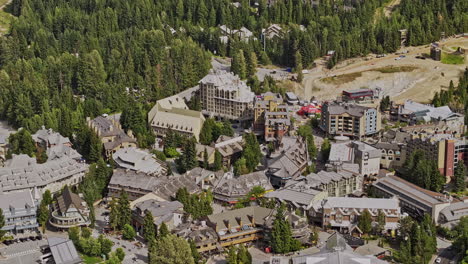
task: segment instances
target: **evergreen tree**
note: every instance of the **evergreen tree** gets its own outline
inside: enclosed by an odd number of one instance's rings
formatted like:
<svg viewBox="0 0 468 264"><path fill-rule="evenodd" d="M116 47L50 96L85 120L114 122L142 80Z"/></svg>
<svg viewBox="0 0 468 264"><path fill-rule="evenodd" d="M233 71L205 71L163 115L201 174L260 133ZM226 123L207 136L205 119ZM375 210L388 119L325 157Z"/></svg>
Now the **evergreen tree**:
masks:
<svg viewBox="0 0 468 264"><path fill-rule="evenodd" d="M289 223L285 218L285 206L281 205L277 210L273 224L273 227L271 233L271 238L270 242L273 250L275 253L282 254L298 250L300 245L296 240L292 238L292 234L291 227Z"/></svg>
<svg viewBox="0 0 468 264"><path fill-rule="evenodd" d="M466 188L465 177L466 179L466 169L463 163L460 162L457 166L455 170L455 191L460 192L464 191Z"/></svg>
<svg viewBox="0 0 468 264"><path fill-rule="evenodd" d="M147 242L156 238L156 233L154 224L154 220L151 212L149 211L147 211L144 217L144 221L143 228L144 236L146 240Z"/></svg>
<svg viewBox="0 0 468 264"><path fill-rule="evenodd" d="M190 138L185 144L183 147L182 155L176 160L178 167L179 172L183 173L197 167L198 163L197 157L196 154L196 142L194 138Z"/></svg>
<svg viewBox="0 0 468 264"><path fill-rule="evenodd" d="M123 227L122 232L122 237L127 240L132 240L136 235L136 233L133 227L129 224L125 224Z"/></svg>
<svg viewBox="0 0 468 264"><path fill-rule="evenodd" d="M247 69L246 62L243 50L238 50L234 55L232 59L231 67L231 71L236 75L238 75L240 79L246 79L247 77Z"/></svg>
<svg viewBox="0 0 468 264"><path fill-rule="evenodd" d="M164 238L168 236L170 233L165 222L162 222L162 223L159 228L158 230L159 234L160 239L161 238Z"/></svg>
<svg viewBox="0 0 468 264"><path fill-rule="evenodd" d="M193 258L195 263L199 263L201 259L201 256L197 249L196 245L194 241L190 239L191 240L188 240L190 247L192 255Z"/></svg>
<svg viewBox="0 0 468 264"><path fill-rule="evenodd" d="M358 224L359 229L364 233L367 234L372 230L372 217L369 211L367 209L363 211L359 217Z"/></svg>
<svg viewBox="0 0 468 264"><path fill-rule="evenodd" d="M130 204L128 198L128 194L124 191L122 190L119 197L117 209L118 213L118 228L120 229L124 228L125 225L130 225L131 223L131 215L132 213L130 208Z"/></svg>
<svg viewBox="0 0 468 264"><path fill-rule="evenodd" d="M1 229L5 226L5 219L4 217L2 208L0 208L0 241L3 241L3 237L5 234L7 232Z"/></svg>
<svg viewBox="0 0 468 264"><path fill-rule="evenodd" d="M156 241L149 251L149 264L193 264L195 263L191 253L190 245L188 243L185 239L172 235L168 235Z"/></svg>
<svg viewBox="0 0 468 264"><path fill-rule="evenodd" d="M223 166L222 161L223 158L221 154L218 150L215 150L215 158L213 166L213 170L216 171L220 170L222 167Z"/></svg>
<svg viewBox="0 0 468 264"><path fill-rule="evenodd" d="M247 66L247 76L254 76L256 74L256 70L258 62L256 54L253 52L251 52L249 58L249 60Z"/></svg>
<svg viewBox="0 0 468 264"><path fill-rule="evenodd" d="M109 223L112 229L116 230L118 228L119 224L119 215L118 200L114 199L110 202L110 210L109 219Z"/></svg>
<svg viewBox="0 0 468 264"><path fill-rule="evenodd" d="M322 158L323 161L328 161L331 148L331 145L328 139L329 138L325 138L321 146L321 150Z"/></svg>

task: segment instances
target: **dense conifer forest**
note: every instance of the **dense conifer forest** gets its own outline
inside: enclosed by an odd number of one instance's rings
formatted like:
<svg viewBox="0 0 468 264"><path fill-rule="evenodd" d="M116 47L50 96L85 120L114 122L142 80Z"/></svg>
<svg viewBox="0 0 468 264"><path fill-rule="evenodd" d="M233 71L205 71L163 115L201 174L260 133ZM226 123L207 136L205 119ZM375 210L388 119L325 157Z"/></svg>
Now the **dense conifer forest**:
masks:
<svg viewBox="0 0 468 264"><path fill-rule="evenodd" d="M338 60L374 52L378 53L395 51L400 45L399 29L408 28L408 45L418 45L438 40L443 30L447 36L468 30L468 3L463 0L403 0L387 18L381 10L386 0L344 1L321 0L316 2L298 0L258 1L241 0L238 8L228 0L136 0L132 1L112 0L13 0L10 10L19 19L15 19L6 37L0 39L0 118L7 120L15 127L25 127L33 132L43 125L59 131L65 135L70 135L82 125L86 117L120 111L137 104L144 120L145 112L155 100L171 95L194 85L209 71L211 55L230 56L241 49L247 54L256 54L260 63L272 63L292 67L300 63L305 68L311 66L314 59L324 55L329 50L336 50ZM235 29L244 26L253 32L256 39L246 43L234 38L224 45L220 40L219 24ZM278 23L285 28L285 37L262 41L261 30L272 23ZM302 32L298 25L303 25L306 30Z"/></svg>

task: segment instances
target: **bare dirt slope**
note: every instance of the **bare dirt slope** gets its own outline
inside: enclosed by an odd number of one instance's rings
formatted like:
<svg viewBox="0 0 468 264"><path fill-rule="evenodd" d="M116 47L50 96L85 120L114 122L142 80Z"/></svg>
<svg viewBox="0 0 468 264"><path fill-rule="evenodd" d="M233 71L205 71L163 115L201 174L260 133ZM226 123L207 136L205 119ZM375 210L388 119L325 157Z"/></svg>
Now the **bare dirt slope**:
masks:
<svg viewBox="0 0 468 264"><path fill-rule="evenodd" d="M456 85L460 74L468 65L448 65L431 59L421 60L414 57L422 53L429 53L429 45L424 46L404 48L403 50L409 50L405 58L398 60L394 60L400 55L390 54L383 58L376 58L374 56L369 60L362 58L349 59L341 63L331 70L326 69L325 62L321 59L316 61L318 66L311 70L305 76L303 83L304 91L297 91L306 99L310 99L313 95L320 100L328 100L336 98L343 90L354 89L365 87L374 89L378 87L382 89L383 95L387 95L391 96L393 100L400 102L407 99L411 99L422 102L427 102L433 97L434 93L448 86L451 79ZM453 38L440 43L447 47L463 47L468 50L468 39L464 38ZM412 69L411 70L388 73L379 72L378 70L392 68ZM467 62L467 55L465 53L465 62Z"/></svg>

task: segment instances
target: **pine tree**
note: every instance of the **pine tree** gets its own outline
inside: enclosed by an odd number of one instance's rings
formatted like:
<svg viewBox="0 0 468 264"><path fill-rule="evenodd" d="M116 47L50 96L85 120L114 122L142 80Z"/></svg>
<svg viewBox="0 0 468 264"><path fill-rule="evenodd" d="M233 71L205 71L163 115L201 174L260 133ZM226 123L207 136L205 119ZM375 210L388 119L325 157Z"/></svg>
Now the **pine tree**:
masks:
<svg viewBox="0 0 468 264"><path fill-rule="evenodd" d="M159 228L158 231L159 235L158 236L159 238L163 238L167 237L170 233L165 222L162 222L162 223Z"/></svg>
<svg viewBox="0 0 468 264"><path fill-rule="evenodd" d="M208 158L209 159L207 150L205 147L203 154L203 168L208 169L209 169L209 162Z"/></svg>
<svg viewBox="0 0 468 264"><path fill-rule="evenodd" d="M292 238L292 234L291 227L289 223L285 218L285 206L281 205L277 210L273 224L273 227L271 233L271 238L270 242L273 250L275 253L282 254L298 250L300 245L296 240Z"/></svg>
<svg viewBox="0 0 468 264"><path fill-rule="evenodd" d="M246 79L247 77L247 68L243 50L238 50L233 56L232 60L231 69L231 70L234 74L238 75L240 79Z"/></svg>
<svg viewBox="0 0 468 264"><path fill-rule="evenodd" d="M182 173L191 170L196 167L197 167L198 163L196 149L196 142L194 138L190 138L186 143L183 148L182 154L176 161L176 162L178 166L178 170Z"/></svg>
<svg viewBox="0 0 468 264"><path fill-rule="evenodd" d="M249 61L247 65L247 76L253 76L255 75L257 70L256 70L258 63L257 57L255 53L256 52L251 52L249 57Z"/></svg>
<svg viewBox="0 0 468 264"><path fill-rule="evenodd" d="M220 170L222 168L223 164L222 165L223 158L221 154L218 150L215 150L215 158L213 166L213 170L216 171Z"/></svg>
<svg viewBox="0 0 468 264"><path fill-rule="evenodd" d="M464 191L466 188L465 177L466 179L466 169L463 163L461 161L457 166L455 170L455 191L460 192Z"/></svg>
<svg viewBox="0 0 468 264"><path fill-rule="evenodd" d="M155 230L154 221L152 214L150 211L147 211L144 217L144 221L143 228L144 236L146 240L147 242L156 238L156 234Z"/></svg>
<svg viewBox="0 0 468 264"><path fill-rule="evenodd" d="M128 194L124 191L122 189L118 202L118 213L119 217L118 224L118 228L121 229L126 225L130 225L131 223L131 215L132 213L130 208L130 204L128 198Z"/></svg>
<svg viewBox="0 0 468 264"><path fill-rule="evenodd" d="M328 161L331 148L331 145L328 139L329 138L325 138L321 146L322 160L324 161Z"/></svg>
<svg viewBox="0 0 468 264"><path fill-rule="evenodd" d="M195 263L199 263L201 259L201 256L197 249L195 242L191 239L188 240L189 243L192 255L193 258Z"/></svg>
<svg viewBox="0 0 468 264"><path fill-rule="evenodd" d="M359 217L358 224L359 229L365 234L368 234L372 229L372 217L369 211L367 209L363 211Z"/></svg>
<svg viewBox="0 0 468 264"><path fill-rule="evenodd" d="M4 217L2 208L0 208L0 241L3 241L3 237L6 232L7 231L5 231L1 229L5 226L5 219Z"/></svg>
<svg viewBox="0 0 468 264"><path fill-rule="evenodd" d="M102 150L102 143L98 136L94 133L95 132L90 131L90 146L88 158L88 161L92 162L96 162L97 161L101 158Z"/></svg>

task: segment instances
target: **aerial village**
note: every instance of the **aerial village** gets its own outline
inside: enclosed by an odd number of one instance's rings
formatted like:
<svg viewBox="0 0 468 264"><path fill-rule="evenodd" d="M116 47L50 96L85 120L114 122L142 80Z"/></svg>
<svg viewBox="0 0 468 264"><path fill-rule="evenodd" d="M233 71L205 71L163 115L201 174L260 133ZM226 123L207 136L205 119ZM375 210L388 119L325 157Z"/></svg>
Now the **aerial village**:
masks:
<svg viewBox="0 0 468 264"><path fill-rule="evenodd" d="M119 111L101 105L102 97L117 101L113 89L103 95L69 92L61 84L75 79L60 71L56 101L77 102L74 109L44 110L43 124L34 128L33 122L13 125L10 120L22 115L22 109L8 113L8 121L0 120L0 264L46 263L67 264L121 263L196 264L307 264L462 263L468 249L468 201L467 182L468 148L466 106L448 98L460 96L465 100L468 87L468 70L457 69L456 83L444 84L449 88L436 93L429 104L425 93L401 97L419 82L414 80L397 94L394 88L414 69L404 63L428 65L439 74L447 47L435 42L415 49L405 48L408 30L397 32L396 42L403 47L393 54L375 53L362 59L363 67L372 67L385 59L393 64L372 70L367 68L358 76L339 70L350 66L342 64L335 68L339 52L327 50L309 67L272 67L273 63L257 63L255 53L230 57L213 52L202 78L192 73L172 73L196 78L196 85L181 91L164 87L164 75L157 76L155 101L140 99L150 95L149 89L123 87L125 95L145 102ZM229 47L233 42L259 46L266 57L265 47L292 34L306 34L311 28L270 23L256 33L243 26L216 25L215 43ZM373 85L349 85L343 79L365 77L397 73L401 76L390 81L367 81ZM193 28L170 26L158 16L164 32L145 32L151 40L153 34L177 38ZM144 59L121 56L113 49L104 64L116 58L127 61ZM170 54L179 43L172 44L158 43ZM164 72L158 63L147 76ZM456 56L466 56L463 48L457 47ZM242 9L242 3L234 2L229 8ZM0 73L0 86L7 79L2 69ZM11 74L7 81L26 78ZM71 61L82 56L76 52L67 59ZM311 83L323 86L308 86L300 92L301 85ZM40 101L40 108L48 109L48 102ZM456 37L467 43L465 33ZM280 1L268 1L270 8ZM300 62L301 54L298 50L295 60ZM32 41L27 49L37 49ZM350 4L347 13L357 9ZM87 67L81 62L72 67ZM204 39L202 33L191 37ZM20 95L14 103L24 102ZM107 81L116 77L109 72ZM260 10L260 4L248 2ZM30 68L39 67L37 60ZM87 74L100 74L88 69ZM332 84L341 88L332 91ZM7 100L0 96L0 104ZM104 62L91 58L97 64Z"/></svg>

